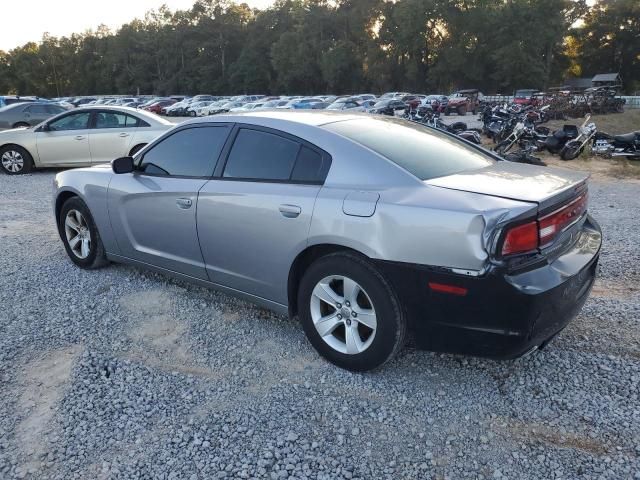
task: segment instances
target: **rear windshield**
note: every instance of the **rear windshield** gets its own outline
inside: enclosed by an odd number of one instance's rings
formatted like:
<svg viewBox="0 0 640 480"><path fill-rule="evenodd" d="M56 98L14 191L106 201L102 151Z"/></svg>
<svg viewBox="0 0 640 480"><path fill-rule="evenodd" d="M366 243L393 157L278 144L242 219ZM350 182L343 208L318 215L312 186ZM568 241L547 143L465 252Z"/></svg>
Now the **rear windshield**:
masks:
<svg viewBox="0 0 640 480"><path fill-rule="evenodd" d="M495 162L489 155L443 132L408 121L390 118L386 119L363 118L336 122L323 125L326 129L352 140L374 151L400 166L421 180L426 180L490 166Z"/></svg>

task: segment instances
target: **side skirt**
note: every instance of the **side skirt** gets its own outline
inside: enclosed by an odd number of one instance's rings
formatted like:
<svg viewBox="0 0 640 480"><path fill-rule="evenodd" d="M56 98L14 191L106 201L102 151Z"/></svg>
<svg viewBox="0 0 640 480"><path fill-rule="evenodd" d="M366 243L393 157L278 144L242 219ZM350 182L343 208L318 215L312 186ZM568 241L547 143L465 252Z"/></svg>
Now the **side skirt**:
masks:
<svg viewBox="0 0 640 480"><path fill-rule="evenodd" d="M257 296L238 290L208 281L180 273L167 269L129 258L114 254L107 253L107 259L113 262L127 264L147 270L149 270L204 287L213 289L236 297L272 311L281 315L288 315L289 311L288 306Z"/></svg>

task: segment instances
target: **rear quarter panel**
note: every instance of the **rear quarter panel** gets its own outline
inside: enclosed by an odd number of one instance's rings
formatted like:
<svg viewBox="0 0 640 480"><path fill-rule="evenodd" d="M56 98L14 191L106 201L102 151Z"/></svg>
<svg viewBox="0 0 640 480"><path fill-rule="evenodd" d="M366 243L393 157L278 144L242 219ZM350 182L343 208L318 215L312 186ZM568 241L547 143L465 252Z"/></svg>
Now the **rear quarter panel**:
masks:
<svg viewBox="0 0 640 480"><path fill-rule="evenodd" d="M342 207L345 196L353 190L341 187L326 187L321 190L317 199L309 235L309 245L334 244L354 249L374 259L459 269L474 272L481 272L486 265L491 237L496 225L530 211L535 212L537 208L535 204L429 186L417 186L376 190L381 195L372 217L359 217L343 214Z"/></svg>

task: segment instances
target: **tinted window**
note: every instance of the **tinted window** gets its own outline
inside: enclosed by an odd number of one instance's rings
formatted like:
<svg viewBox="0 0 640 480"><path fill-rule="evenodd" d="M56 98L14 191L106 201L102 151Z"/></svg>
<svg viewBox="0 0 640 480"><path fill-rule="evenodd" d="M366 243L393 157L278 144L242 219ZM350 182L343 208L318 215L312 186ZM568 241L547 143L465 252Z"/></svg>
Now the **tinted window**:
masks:
<svg viewBox="0 0 640 480"><path fill-rule="evenodd" d="M294 167L300 145L296 142L267 132L245 129L241 129L238 133L228 158L223 176L230 178L258 179L267 180L288 180Z"/></svg>
<svg viewBox="0 0 640 480"><path fill-rule="evenodd" d="M49 124L49 129L53 131L79 130L88 128L88 125L90 114L89 112L84 112L82 113L77 113L68 115L58 119L54 121Z"/></svg>
<svg viewBox="0 0 640 480"><path fill-rule="evenodd" d="M449 175L467 170L479 169L493 164L494 160L480 150L466 144L445 133L411 122L394 119L375 119L364 118L331 123L323 127L350 139L380 154L408 171L422 180Z"/></svg>
<svg viewBox="0 0 640 480"><path fill-rule="evenodd" d="M114 112L96 112L95 129L122 128L131 128L137 126L137 119L127 114Z"/></svg>
<svg viewBox="0 0 640 480"><path fill-rule="evenodd" d="M226 127L212 127L208 126L181 130L167 137L148 151L141 160L138 170L150 174L158 175L206 177L212 175L215 164L230 130Z"/></svg>
<svg viewBox="0 0 640 480"><path fill-rule="evenodd" d="M291 180L301 182L310 183L321 182L325 179L328 169L328 164L323 163L323 157L317 152L309 148L302 146L298 155L296 163L291 176Z"/></svg>
<svg viewBox="0 0 640 480"><path fill-rule="evenodd" d="M47 114L49 113L46 105L36 104L36 105L32 105L28 106L25 110L26 111L33 114Z"/></svg>

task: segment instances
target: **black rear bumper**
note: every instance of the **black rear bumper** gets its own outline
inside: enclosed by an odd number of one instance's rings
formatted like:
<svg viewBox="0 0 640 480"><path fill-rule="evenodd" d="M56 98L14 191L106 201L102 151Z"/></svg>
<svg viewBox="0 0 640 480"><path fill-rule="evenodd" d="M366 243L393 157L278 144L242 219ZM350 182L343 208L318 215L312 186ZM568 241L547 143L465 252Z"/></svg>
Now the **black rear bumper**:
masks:
<svg viewBox="0 0 640 480"><path fill-rule="evenodd" d="M521 273L510 273L503 267L493 265L483 276L471 277L449 273L441 269L403 263L379 262L379 266L394 286L404 308L417 346L429 350L505 359L516 358L543 346L575 317L584 305L595 279L602 238L600 228L592 218L588 216L571 248L552 261ZM433 291L429 286L431 282L467 288L467 293L463 296Z"/></svg>

